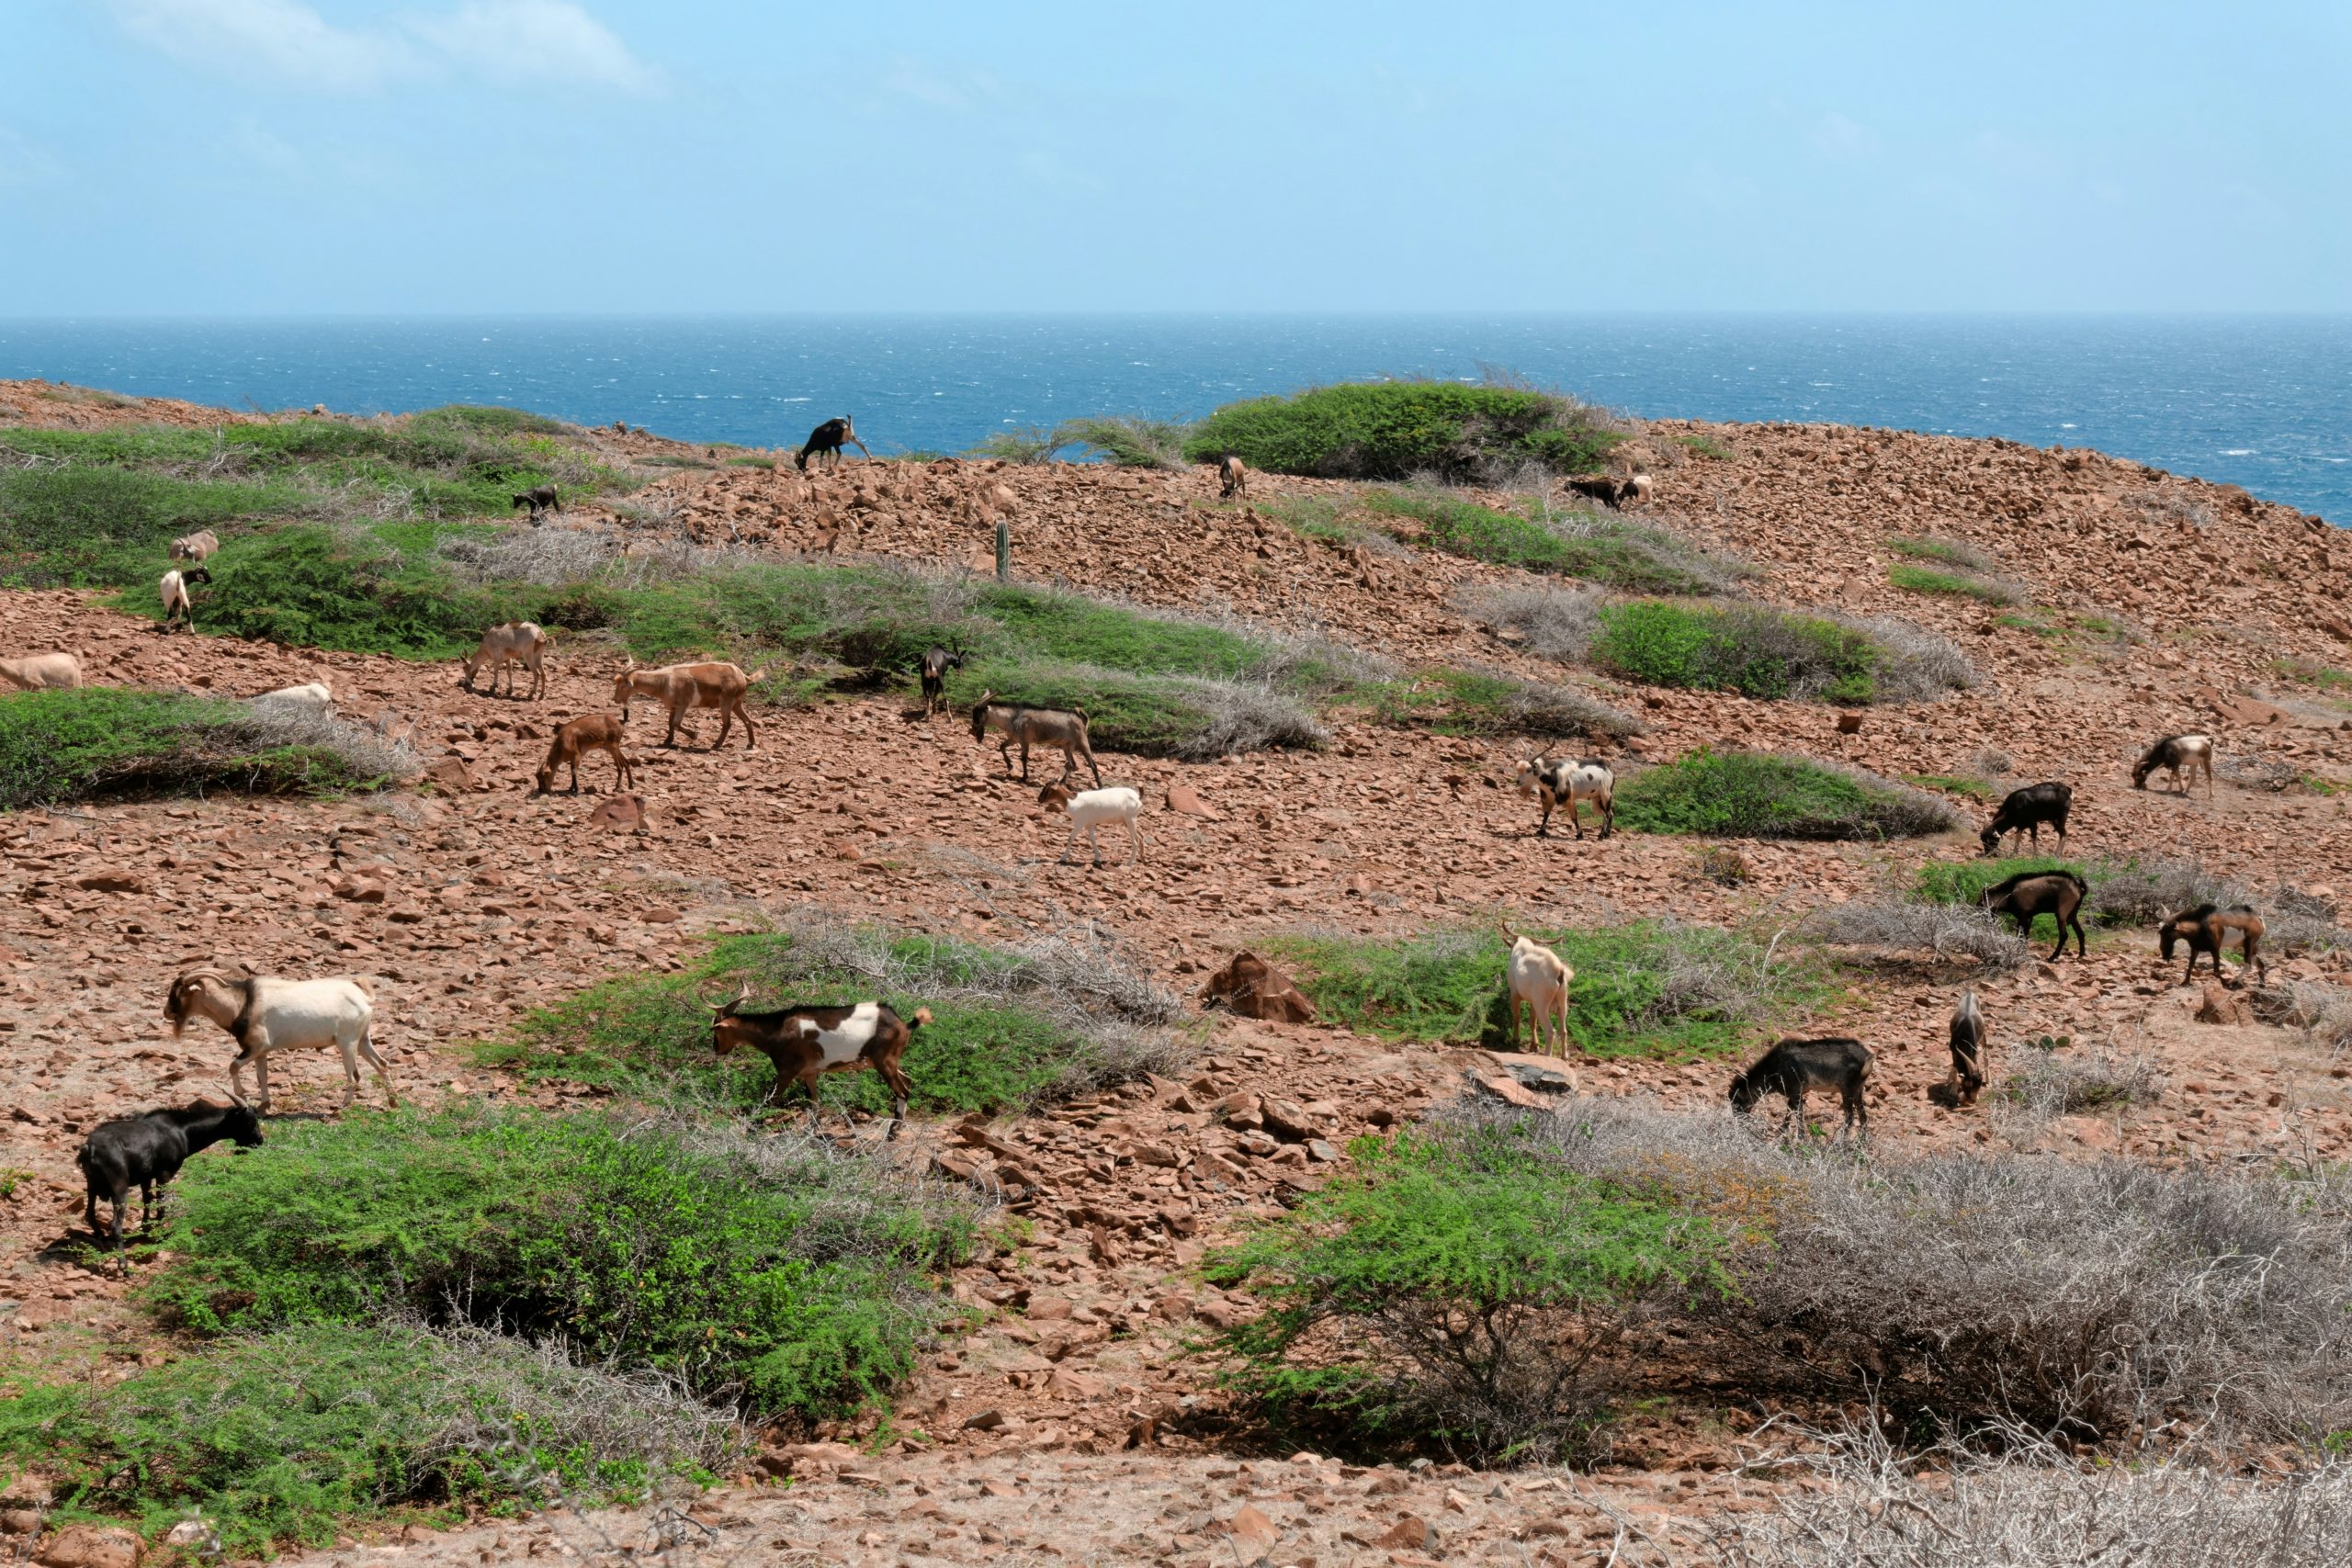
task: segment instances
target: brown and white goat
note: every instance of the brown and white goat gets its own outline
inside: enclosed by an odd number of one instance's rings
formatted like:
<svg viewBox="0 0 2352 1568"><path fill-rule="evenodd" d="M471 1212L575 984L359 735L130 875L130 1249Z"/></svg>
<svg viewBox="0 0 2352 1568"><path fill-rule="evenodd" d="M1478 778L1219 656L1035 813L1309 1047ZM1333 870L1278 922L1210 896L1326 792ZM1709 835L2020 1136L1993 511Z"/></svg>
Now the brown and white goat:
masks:
<svg viewBox="0 0 2352 1568"><path fill-rule="evenodd" d="M241 1048L230 1069L232 1091L243 1098L242 1069L248 1061L255 1066L259 1089L255 1109L266 1113L270 1099L266 1055L277 1050L336 1046L341 1053L347 1085L342 1106L348 1107L359 1088L358 1057L363 1056L374 1066L391 1106L399 1105L388 1066L372 1043L372 986L358 976L298 981L265 976L236 977L207 966L179 975L168 989L164 1012L177 1037L191 1018L207 1018L226 1031Z"/></svg>
<svg viewBox="0 0 2352 1568"><path fill-rule="evenodd" d="M1500 931L1511 943L1506 971L1510 1036L1515 1045L1521 1039L1520 1021L1522 1006L1526 1010L1536 1054L1552 1054L1552 1044L1565 1060L1571 1053L1568 1033L1568 989L1575 971L1551 949L1515 932L1505 923Z"/></svg>
<svg viewBox="0 0 2352 1568"><path fill-rule="evenodd" d="M872 453L855 434L850 416L841 416L827 421L813 429L807 442L796 457L796 468L805 472L812 455L831 460L831 464L837 467L841 459L841 449L845 445L854 445L870 460Z"/></svg>
<svg viewBox="0 0 2352 1568"><path fill-rule="evenodd" d="M2132 768L2134 789L2146 789L2148 777L2160 767L2169 771L2180 794L2189 794L2190 782L2198 770L2202 769L2210 800L2213 794L2214 740L2206 734L2169 736L2155 742Z"/></svg>
<svg viewBox="0 0 2352 1568"><path fill-rule="evenodd" d="M168 547L168 556L171 560L200 563L220 548L220 541L215 533L208 528L193 534L175 538Z"/></svg>
<svg viewBox="0 0 2352 1568"><path fill-rule="evenodd" d="M27 691L79 689L86 683L78 658L70 653L58 652L15 659L0 659L0 688L10 687Z"/></svg>
<svg viewBox="0 0 2352 1568"><path fill-rule="evenodd" d="M1082 707L1066 710L1035 706L1023 703L994 700L992 691L984 693L972 710L971 726L974 741L980 742L990 730L1003 732L999 750L1005 761L1009 778L1012 773L1010 748L1017 742L1021 749L1020 782L1029 783L1029 751L1032 745L1061 749L1066 755L1065 781L1075 772L1079 759L1083 757L1098 786L1102 784L1101 773L1091 749L1086 711Z"/></svg>
<svg viewBox="0 0 2352 1568"><path fill-rule="evenodd" d="M632 662L615 677L612 700L620 705L622 720L626 723L631 700L641 697L664 705L669 720L663 746L674 746L681 719L691 710L708 708L720 712L721 727L709 750L716 750L723 744L736 719L741 718L747 734L746 750L757 750L756 733L743 704L752 678L733 663L707 662L640 669Z"/></svg>
<svg viewBox="0 0 2352 1568"><path fill-rule="evenodd" d="M2240 936L2245 964L2267 984L2267 963L2259 957L2259 944L2267 928L2263 919L2248 906L2222 908L2207 902L2174 916L2161 923L2159 936L2162 958L2169 962L2178 942L2188 946L2188 965L2183 983L2193 981L2199 955L2210 954L2215 976L2225 980L2222 961L2223 943L2233 931Z"/></svg>
<svg viewBox="0 0 2352 1568"><path fill-rule="evenodd" d="M165 615L162 629L168 633L175 625L193 631L192 602L188 590L189 583L210 584L211 578L208 569L200 565L194 565L183 571L178 570L168 570L159 581L159 594Z"/></svg>
<svg viewBox="0 0 2352 1568"><path fill-rule="evenodd" d="M472 692L477 672L486 664L491 670L489 694L496 696L501 674L506 676L508 697L515 696L514 667L521 666L533 675L533 687L526 700L536 700L543 694L547 682L542 660L550 637L539 626L527 620L497 625L485 631L475 652L462 660L461 689Z"/></svg>
<svg viewBox="0 0 2352 1568"><path fill-rule="evenodd" d="M569 794L579 794L579 764L583 755L596 750L609 753L616 766L616 789L634 788L634 767L622 750L625 732L620 716L601 712L581 716L560 725L555 732L548 753L537 771L536 795L550 794L557 768L569 766L571 777Z"/></svg>
<svg viewBox="0 0 2352 1568"><path fill-rule="evenodd" d="M1230 499L1246 491L1247 470L1238 456L1226 455L1218 464L1220 485L1220 498Z"/></svg>
<svg viewBox="0 0 2352 1568"><path fill-rule="evenodd" d="M900 1063L914 1031L932 1021L928 1008L919 1008L904 1021L887 1005L874 1000L846 1006L794 1008L750 1014L740 1010L751 994L748 981L736 997L723 1004L713 1005L712 1046L722 1056L746 1044L769 1055L777 1074L764 1103L779 1106L787 1083L805 1087L810 1101L809 1125L814 1129L821 1117L817 1081L825 1074L872 1067L882 1075L893 1094L894 1116L888 1136L895 1140L907 1116L911 1088Z"/></svg>

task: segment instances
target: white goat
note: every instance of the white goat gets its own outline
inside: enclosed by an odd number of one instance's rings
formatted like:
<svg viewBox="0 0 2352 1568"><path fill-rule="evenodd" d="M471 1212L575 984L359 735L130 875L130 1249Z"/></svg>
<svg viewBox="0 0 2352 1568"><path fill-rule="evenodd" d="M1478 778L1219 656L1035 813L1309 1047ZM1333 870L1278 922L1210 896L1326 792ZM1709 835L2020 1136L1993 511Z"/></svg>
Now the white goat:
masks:
<svg viewBox="0 0 2352 1568"><path fill-rule="evenodd" d="M190 583L209 583L211 579L208 569L198 565L190 567L184 572L178 570L168 570L159 581L159 592L165 617L162 629L168 632L175 624L193 629L192 602L187 588Z"/></svg>
<svg viewBox="0 0 2352 1568"><path fill-rule="evenodd" d="M1138 824L1142 803L1139 792L1128 786L1114 786L1073 793L1059 782L1043 787L1037 800L1042 807L1066 808L1072 825L1059 863L1067 863L1080 830L1086 832L1096 867L1102 864L1097 835L1100 827L1114 822L1124 822L1131 837L1131 862L1140 862L1147 842Z"/></svg>
<svg viewBox="0 0 2352 1568"><path fill-rule="evenodd" d="M194 534L175 538L169 547L168 555L173 561L201 562L220 548L220 541L215 533L209 528Z"/></svg>
<svg viewBox="0 0 2352 1568"><path fill-rule="evenodd" d="M1567 1027L1568 987L1574 976L1574 970L1547 947L1515 933L1505 923L1501 932L1512 944L1507 964L1510 1032L1515 1043L1520 1037L1520 1020L1522 1005L1528 1011L1537 1054L1549 1054L1546 1043L1547 1028L1564 1060L1570 1055Z"/></svg>
<svg viewBox="0 0 2352 1568"><path fill-rule="evenodd" d="M86 684L78 659L71 653L59 652L15 659L0 659L0 684L28 691L50 689L77 690Z"/></svg>
<svg viewBox="0 0 2352 1568"><path fill-rule="evenodd" d="M486 664L491 671L490 694L496 695L501 673L505 674L509 697L515 695L514 668L518 665L528 670L534 678L528 700L541 697L547 685L542 658L550 638L537 624L523 621L494 626L484 632L477 650L463 660L462 690L473 691L476 674Z"/></svg>
<svg viewBox="0 0 2352 1568"><path fill-rule="evenodd" d="M230 1068L231 1089L243 1097L242 1068L248 1060L254 1064L258 1081L257 1110L266 1112L270 1102L266 1054L281 1049L336 1046L342 1054L346 1083L343 1106L348 1108L360 1085L356 1057L363 1056L375 1067L391 1107L399 1104L388 1066L372 1043L372 987L365 978L336 978L303 981L258 976L239 979L209 966L182 974L171 984L164 1011L178 1036L191 1017L206 1018L223 1028L241 1047Z"/></svg>
<svg viewBox="0 0 2352 1568"><path fill-rule="evenodd" d="M334 705L331 690L323 681L315 681L307 683L277 689L246 699L249 705L280 706L327 716L332 715Z"/></svg>

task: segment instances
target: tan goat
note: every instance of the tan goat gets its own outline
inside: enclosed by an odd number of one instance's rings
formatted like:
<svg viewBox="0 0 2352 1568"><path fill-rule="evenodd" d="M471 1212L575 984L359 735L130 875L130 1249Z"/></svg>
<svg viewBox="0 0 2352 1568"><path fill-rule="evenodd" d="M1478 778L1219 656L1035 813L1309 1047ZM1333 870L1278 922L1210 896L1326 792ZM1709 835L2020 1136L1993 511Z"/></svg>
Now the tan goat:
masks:
<svg viewBox="0 0 2352 1568"><path fill-rule="evenodd" d="M220 548L220 540L209 528L172 540L168 552L169 558L175 561L202 562Z"/></svg>
<svg viewBox="0 0 2352 1568"><path fill-rule="evenodd" d="M674 746L680 719L692 709L711 708L721 712L721 728L710 750L721 747L736 719L740 717L747 732L747 750L756 750L756 734L743 703L752 678L733 663L711 662L668 666L653 669L640 668L632 663L614 678L613 700L620 705L623 723L627 720L631 701L639 697L665 705L669 722L663 746Z"/></svg>
<svg viewBox="0 0 2352 1568"><path fill-rule="evenodd" d="M528 670L534 678L528 700L535 700L543 695L547 682L542 660L550 638L536 623L521 621L494 626L484 632L477 650L464 660L460 688L471 693L478 671L486 664L491 669L490 694L496 696L500 674L506 675L508 696L515 695L514 668L518 665Z"/></svg>
<svg viewBox="0 0 2352 1568"><path fill-rule="evenodd" d="M536 795L549 794L557 768L568 765L571 771L570 794L579 793L579 763L585 753L601 750L610 753L616 766L616 788L634 788L633 766L622 750L623 721L619 715L600 712L584 715L561 724L556 731L548 756L537 771Z"/></svg>
<svg viewBox="0 0 2352 1568"><path fill-rule="evenodd" d="M0 660L0 684L28 691L51 689L68 690L81 688L86 683L78 659L71 653L58 652Z"/></svg>
<svg viewBox="0 0 2352 1568"><path fill-rule="evenodd" d="M1567 1021L1568 987L1575 972L1549 948L1514 932L1505 923L1501 932L1512 944L1507 963L1508 1002L1510 1012L1510 1032L1515 1043L1520 1038L1521 1010L1524 1007L1529 1013L1535 1052L1548 1055L1547 1031L1561 1057L1567 1058L1570 1050Z"/></svg>
<svg viewBox="0 0 2352 1568"><path fill-rule="evenodd" d="M1229 499L1245 491L1247 479L1245 465L1238 456L1227 455L1219 462L1220 498Z"/></svg>

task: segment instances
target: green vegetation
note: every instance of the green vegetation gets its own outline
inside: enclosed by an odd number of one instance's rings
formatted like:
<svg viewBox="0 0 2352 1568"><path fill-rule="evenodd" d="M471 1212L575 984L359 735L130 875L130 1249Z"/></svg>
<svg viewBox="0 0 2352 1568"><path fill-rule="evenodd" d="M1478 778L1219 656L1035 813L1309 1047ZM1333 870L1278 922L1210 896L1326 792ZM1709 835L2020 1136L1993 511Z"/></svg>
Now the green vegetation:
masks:
<svg viewBox="0 0 2352 1568"><path fill-rule="evenodd" d="M1363 493L1362 505L1374 514L1409 519L1421 525L1427 543L1445 553L1536 572L1571 572L1575 553L1565 537L1523 517L1494 510L1434 489L1415 487L1407 489L1371 489Z"/></svg>
<svg viewBox="0 0 2352 1568"><path fill-rule="evenodd" d="M1671 438L1698 457L1714 460L1727 460L1736 456L1730 447L1708 436L1693 434L1681 434Z"/></svg>
<svg viewBox="0 0 2352 1568"><path fill-rule="evenodd" d="M1934 536L1893 536L1886 543L1896 554L1917 559L1935 562L1967 572L1982 574L1995 571L1997 564L1992 557L1978 547L1963 541Z"/></svg>
<svg viewBox="0 0 2352 1568"><path fill-rule="evenodd" d="M1919 868L1913 895L1924 902L1974 906L1984 891L2012 876L2036 872L2066 871L2080 874L2086 870L2082 863L2053 856L2029 855L1982 858L1955 862L1931 862Z"/></svg>
<svg viewBox="0 0 2352 1568"><path fill-rule="evenodd" d="M1105 416L1073 419L1057 427L1052 435L1062 446L1080 445L1117 466L1163 469L1181 469L1186 465L1189 441L1196 428L1188 423L1155 420L1130 416Z"/></svg>
<svg viewBox="0 0 2352 1568"><path fill-rule="evenodd" d="M1020 427L992 432L968 451L968 456L983 459L1001 460L1023 466L1041 465L1052 461L1057 453L1073 443L1063 431L1036 427Z"/></svg>
<svg viewBox="0 0 2352 1568"><path fill-rule="evenodd" d="M1917 773L1902 775L1902 781L1917 787L1962 795L1972 799L1991 803L1997 794L1994 785L1984 779L1969 775Z"/></svg>
<svg viewBox="0 0 2352 1568"><path fill-rule="evenodd" d="M1871 703L1877 695L1875 674L1884 658L1866 633L1823 617L1800 615L1755 605L1700 606L1651 600L1605 605L1599 613L1600 630L1590 648L1593 660L1613 672L1647 684L1731 691L1764 700L1810 695L1842 704Z"/></svg>
<svg viewBox="0 0 2352 1568"><path fill-rule="evenodd" d="M1563 739L1577 735L1620 739L1645 730L1640 720L1571 687L1526 681L1484 668L1432 669L1371 689L1371 707L1385 723L1422 726L1437 733L1489 737L1521 735L1541 739Z"/></svg>
<svg viewBox="0 0 2352 1568"><path fill-rule="evenodd" d="M1996 626L2024 631L2072 658L2111 662L2132 645L2145 639L2140 632L2129 625L2099 613L2060 610L2045 606L2030 606L2000 612L1994 616Z"/></svg>
<svg viewBox="0 0 2352 1568"><path fill-rule="evenodd" d="M1350 1445L1428 1447L1475 1462L1564 1460L1586 1450L1606 1410L1591 1380L1595 1359L1615 1347L1620 1321L1651 1292L1728 1296L1731 1236L1713 1221L1686 1213L1635 1190L1557 1169L1513 1129L1494 1128L1359 1141L1354 1168L1211 1258L1208 1278L1265 1300L1266 1314L1222 1335L1223 1348L1242 1362L1236 1382L1283 1427Z"/></svg>
<svg viewBox="0 0 2352 1568"><path fill-rule="evenodd" d="M0 810L79 800L184 795L219 789L277 795L320 795L376 786L405 771L406 758L368 733L331 720L284 711L262 712L236 702L111 687L24 693L0 697Z"/></svg>
<svg viewBox="0 0 2352 1568"><path fill-rule="evenodd" d="M1958 827L1959 816L1946 802L1863 772L1792 756L1700 749L1669 764L1645 769L1618 782L1615 797L1619 827L1633 831L1724 837L1818 840L1872 839L1935 834Z"/></svg>
<svg viewBox="0 0 2352 1568"><path fill-rule="evenodd" d="M560 1340L579 1359L623 1371L657 1371L703 1398L740 1404L753 1416L834 1414L881 1396L910 1370L915 1340L939 1304L923 1282L926 1272L960 1259L975 1238L971 1217L895 1186L866 1164L808 1145L621 1116L462 1106L434 1112L350 1115L334 1123L275 1122L266 1147L242 1157L193 1160L176 1181L171 1258L148 1293L198 1333L260 1332L312 1323L378 1324L389 1314L480 1314L482 1326Z"/></svg>
<svg viewBox="0 0 2352 1568"><path fill-rule="evenodd" d="M1889 579L1894 586L1923 594L1965 597L1994 604L2016 604L2019 595L2013 586L1995 581L1914 565L1899 563L1890 568Z"/></svg>
<svg viewBox="0 0 2352 1568"><path fill-rule="evenodd" d="M941 938L839 929L722 937L677 974L616 976L522 1021L510 1040L475 1047L482 1061L532 1077L590 1084L648 1100L684 1099L741 1108L760 1105L775 1082L773 1065L757 1052L720 1058L711 1048L710 1013L699 998L752 984L752 1009L879 998L906 1016L927 1005L933 1021L915 1032L903 1060L918 1112L1023 1110L1173 1066L1173 1043L1137 1026L1159 1021L1166 1010L1148 987L1103 962L1091 975L1041 963L1023 953ZM890 1098L878 1075L861 1073L821 1080L828 1108L887 1114Z"/></svg>
<svg viewBox="0 0 2352 1568"><path fill-rule="evenodd" d="M1399 479L1428 470L1453 479L1472 477L1487 465L1536 462L1556 472L1577 473L1597 470L1622 436L1607 425L1598 412L1566 397L1519 387L1465 385L1444 381L1390 380L1328 386L1287 397L1262 398L1222 406L1193 429L1182 445L1182 456L1193 462L1209 462L1233 452L1253 468L1272 472L1338 478Z"/></svg>
<svg viewBox="0 0 2352 1568"><path fill-rule="evenodd" d="M220 1345L118 1383L17 1384L0 1404L0 1457L55 1477L56 1519L127 1518L152 1540L191 1514L211 1520L229 1556L265 1556L275 1544L326 1546L346 1522L409 1506L446 1523L464 1506L509 1507L639 1501L665 1475L706 1481L741 1448L731 1421L677 1401L664 1386L573 1365L508 1338L382 1326L314 1323Z"/></svg>
<svg viewBox="0 0 2352 1568"><path fill-rule="evenodd" d="M1683 1059L1721 1055L1739 1048L1748 1027L1780 1016L1815 995L1815 973L1804 958L1743 931L1646 919L1617 926L1528 933L1549 945L1577 973L1570 990L1569 1032L1580 1050L1593 1056ZM1299 984L1325 1019L1393 1041L1470 1043L1503 1049L1509 1037L1504 968L1509 945L1493 930L1442 928L1402 939L1316 936L1282 937L1266 945L1296 971Z"/></svg>

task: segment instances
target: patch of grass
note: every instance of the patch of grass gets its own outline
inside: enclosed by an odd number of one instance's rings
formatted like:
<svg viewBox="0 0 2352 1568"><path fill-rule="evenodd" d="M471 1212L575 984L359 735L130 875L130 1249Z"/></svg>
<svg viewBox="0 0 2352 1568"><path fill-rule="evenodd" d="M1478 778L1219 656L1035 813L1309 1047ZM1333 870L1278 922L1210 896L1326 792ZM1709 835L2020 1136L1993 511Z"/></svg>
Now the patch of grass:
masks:
<svg viewBox="0 0 2352 1568"><path fill-rule="evenodd" d="M1427 543L1445 553L1536 572L1568 572L1576 556L1567 540L1522 516L1498 511L1431 488L1374 489L1363 492L1361 504L1376 515L1408 518L1421 525Z"/></svg>
<svg viewBox="0 0 2352 1568"><path fill-rule="evenodd" d="M1990 604L2014 604L2021 597L2015 586L1993 580L1899 562L1889 569L1889 581L1895 587L1925 594L1971 598Z"/></svg>
<svg viewBox="0 0 2352 1568"><path fill-rule="evenodd" d="M1717 460L1729 460L1736 455L1729 446L1709 436L1693 434L1682 434L1671 438L1698 457Z"/></svg>
<svg viewBox="0 0 2352 1568"><path fill-rule="evenodd" d="M1989 803L1996 798L1996 791L1991 784L1982 778L1967 775L1928 773L1901 774L1902 781L1917 787L1961 795L1974 800Z"/></svg>
<svg viewBox="0 0 2352 1568"><path fill-rule="evenodd" d="M1596 471L1622 436L1599 412L1561 395L1518 387L1479 386L1432 380L1387 380L1328 386L1293 395L1247 400L1218 408L1186 437L1182 451L1193 462L1212 462L1230 452L1263 471L1335 478L1402 479L1426 469L1453 479L1476 477L1486 468L1535 462L1557 473Z"/></svg>
<svg viewBox="0 0 2352 1568"><path fill-rule="evenodd" d="M1577 974L1570 988L1569 1032L1579 1049L1592 1056L1679 1060L1722 1055L1738 1049L1751 1026L1781 1016L1817 995L1818 975L1806 958L1745 931L1645 919L1623 925L1530 934L1552 947ZM1491 930L1442 928L1404 939L1321 935L1278 937L1266 945L1295 970L1299 985L1327 1020L1387 1040L1507 1046L1504 968L1509 945Z"/></svg>
<svg viewBox="0 0 2352 1568"><path fill-rule="evenodd" d="M347 1116L335 1122L273 1124L267 1145L239 1157L193 1161L176 1180L170 1261L147 1289L152 1300L198 1333L262 1332L311 1323L373 1324L403 1313L553 1339L583 1362L669 1377L695 1394L761 1415L818 1417L880 1398L911 1370L915 1341L941 1305L926 1277L964 1257L975 1238L975 1216L872 1164L797 1139L764 1139L696 1123L464 1104L437 1111Z"/></svg>
<svg viewBox="0 0 2352 1568"><path fill-rule="evenodd" d="M1986 552L1964 541L1929 536L1892 536L1887 540L1889 547L1897 554L1912 558L1935 562L1967 572L1980 574L1996 570L1997 562Z"/></svg>
<svg viewBox="0 0 2352 1568"><path fill-rule="evenodd" d="M1812 698L1842 705L1912 699L1973 684L1975 671L1950 643L1904 624L1793 613L1754 604L1710 605L1656 600L1634 600L1599 606L1589 652L1594 662L1623 677L1655 685L1730 691L1760 699Z"/></svg>
<svg viewBox="0 0 2352 1568"><path fill-rule="evenodd" d="M112 1384L19 1385L0 1402L0 1455L54 1477L54 1520L120 1519L154 1540L190 1515L210 1521L227 1555L246 1559L285 1545L324 1546L348 1523L408 1506L446 1524L469 1506L494 1509L637 1502L668 1476L707 1482L743 1448L739 1429L726 1415L680 1400L665 1383L580 1366L517 1341L477 1333L315 1323L227 1342Z"/></svg>
<svg viewBox="0 0 2352 1568"><path fill-rule="evenodd" d="M1544 739L1584 736L1599 739L1624 739L1647 728L1637 718L1571 687L1527 681L1485 668L1431 668L1373 689L1369 694L1374 711L1387 724L1422 726L1437 733L1484 736L1524 735Z"/></svg>
<svg viewBox="0 0 2352 1568"><path fill-rule="evenodd" d="M1728 1294L1729 1238L1715 1224L1596 1180L1569 1179L1527 1153L1510 1131L1453 1138L1414 1133L1355 1145L1356 1168L1219 1252L1207 1266L1212 1281L1261 1297L1270 1310L1223 1337L1223 1348L1241 1360L1237 1383L1284 1427L1328 1434L1349 1445L1427 1445L1472 1462L1564 1460L1585 1451L1605 1415L1605 1397L1592 1376L1640 1300L1656 1292Z"/></svg>
<svg viewBox="0 0 2352 1568"><path fill-rule="evenodd" d="M1179 471L1187 465L1191 439L1196 427L1187 422L1157 420L1135 416L1093 416L1067 421L1053 433L1063 446L1079 445L1115 466Z"/></svg>
<svg viewBox="0 0 2352 1568"><path fill-rule="evenodd" d="M52 805L68 801L192 795L212 790L276 795L325 795L376 786L411 772L414 758L356 727L301 715L259 711L243 703L112 687L86 687L79 690L30 692L0 697L0 810Z"/></svg>
<svg viewBox="0 0 2352 1568"><path fill-rule="evenodd" d="M914 1089L913 1108L925 1114L1024 1110L1173 1067L1182 1053L1158 1028L1174 1007L1106 954L1074 962L1068 949L1041 953L939 938L804 925L796 931L720 938L677 974L615 976L521 1021L507 1041L475 1047L481 1060L529 1077L582 1083L654 1100L682 1095L739 1108L760 1105L775 1080L771 1062L754 1052L721 1058L711 1049L710 1015L699 997L752 984L754 1008L882 1000L906 1016L927 1005L933 1021L915 1032L902 1063ZM821 1080L827 1108L888 1114L890 1098L878 1075L860 1073Z"/></svg>
<svg viewBox="0 0 2352 1568"><path fill-rule="evenodd" d="M1794 756L1700 749L1667 765L1650 767L1619 781L1615 796L1618 824L1624 830L1718 837L1815 840L1876 839L1930 835L1958 827L1959 816L1947 802L1860 770Z"/></svg>

